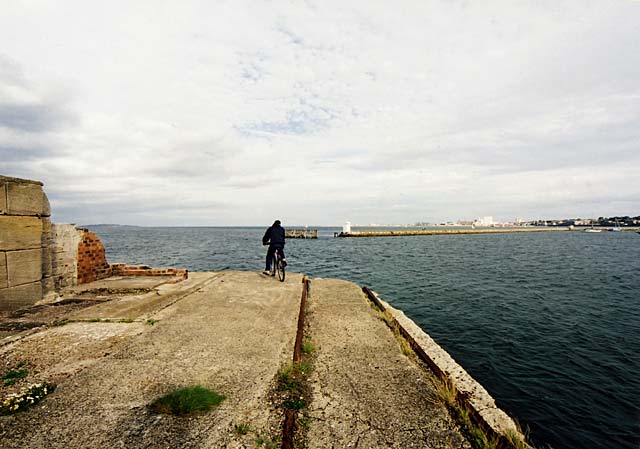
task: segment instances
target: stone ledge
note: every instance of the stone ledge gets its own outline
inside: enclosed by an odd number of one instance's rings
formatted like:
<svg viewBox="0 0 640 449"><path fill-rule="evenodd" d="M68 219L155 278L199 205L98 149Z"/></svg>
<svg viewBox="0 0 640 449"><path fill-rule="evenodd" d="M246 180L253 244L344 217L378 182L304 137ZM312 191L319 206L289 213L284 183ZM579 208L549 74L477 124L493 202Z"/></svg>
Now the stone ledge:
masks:
<svg viewBox="0 0 640 449"><path fill-rule="evenodd" d="M505 436L509 434L518 436L523 443L526 439L510 416L496 405L495 401L485 388L463 369L455 360L412 320L401 311L394 308L378 297L376 293L368 289L363 289L373 303L382 310L389 313L397 325L400 332L409 342L412 348L425 363L443 380L449 381L456 389L458 399L471 413L483 428L501 439L504 445L506 440ZM511 447L507 442L505 447Z"/></svg>
<svg viewBox="0 0 640 449"><path fill-rule="evenodd" d="M10 182L26 184L33 184L41 186L45 185L43 183L39 181L22 178L11 177L0 175L0 183L3 182Z"/></svg>
<svg viewBox="0 0 640 449"><path fill-rule="evenodd" d="M168 281L168 283L176 283L188 279L188 270L184 269L177 269L172 267L166 268L154 268L144 265L127 265L123 263L115 263L111 265L111 272L113 276L173 276L177 279L173 281Z"/></svg>

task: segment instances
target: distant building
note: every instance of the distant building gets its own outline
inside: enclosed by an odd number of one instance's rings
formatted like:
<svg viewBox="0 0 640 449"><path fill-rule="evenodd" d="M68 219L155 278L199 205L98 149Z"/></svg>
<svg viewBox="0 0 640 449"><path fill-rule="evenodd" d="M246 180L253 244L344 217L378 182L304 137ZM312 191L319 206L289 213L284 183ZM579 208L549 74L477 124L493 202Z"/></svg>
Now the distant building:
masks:
<svg viewBox="0 0 640 449"><path fill-rule="evenodd" d="M476 226L493 226L495 223L492 216L484 216L486 217L481 217L475 220L473 224Z"/></svg>

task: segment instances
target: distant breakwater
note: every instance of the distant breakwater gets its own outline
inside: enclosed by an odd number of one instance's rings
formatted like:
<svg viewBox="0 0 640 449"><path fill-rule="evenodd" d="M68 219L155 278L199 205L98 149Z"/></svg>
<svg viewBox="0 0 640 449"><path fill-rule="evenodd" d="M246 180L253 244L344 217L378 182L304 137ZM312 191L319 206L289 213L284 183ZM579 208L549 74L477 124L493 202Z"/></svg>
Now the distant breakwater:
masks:
<svg viewBox="0 0 640 449"><path fill-rule="evenodd" d="M357 231L346 233L342 232L337 235L339 237L377 237L400 236L436 235L482 234L506 233L529 232L550 232L569 231L570 229L566 227L552 227L548 228L502 228L480 229L432 229L418 230L414 229L410 230L392 230L370 231Z"/></svg>
<svg viewBox="0 0 640 449"><path fill-rule="evenodd" d="M409 230L391 230L369 231L357 231L345 233L345 232L336 233L336 237L380 237L403 236L436 235L450 235L473 234L488 234L511 233L534 232L553 232L570 231L577 232L584 231L585 228L553 227L535 228L526 228L501 228L479 229L429 229L419 230L415 229ZM636 231L640 228L625 228L624 231ZM599 228L598 229L606 230L609 228Z"/></svg>

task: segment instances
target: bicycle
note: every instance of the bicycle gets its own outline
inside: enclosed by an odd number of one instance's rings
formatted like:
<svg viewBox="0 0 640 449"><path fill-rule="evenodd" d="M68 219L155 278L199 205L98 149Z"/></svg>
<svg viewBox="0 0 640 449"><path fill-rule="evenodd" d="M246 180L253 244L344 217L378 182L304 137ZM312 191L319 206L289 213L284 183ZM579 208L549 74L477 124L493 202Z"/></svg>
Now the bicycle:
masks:
<svg viewBox="0 0 640 449"><path fill-rule="evenodd" d="M271 265L271 276L275 276L276 271L278 275L278 279L283 283L285 279L285 268L286 264L283 260L281 254L281 248L275 248L273 259Z"/></svg>

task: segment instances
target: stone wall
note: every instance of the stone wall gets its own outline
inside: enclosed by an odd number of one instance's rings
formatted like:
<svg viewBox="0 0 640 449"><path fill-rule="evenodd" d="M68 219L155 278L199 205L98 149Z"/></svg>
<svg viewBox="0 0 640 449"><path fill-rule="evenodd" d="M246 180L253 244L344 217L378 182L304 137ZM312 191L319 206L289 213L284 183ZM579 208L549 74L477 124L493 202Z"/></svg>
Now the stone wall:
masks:
<svg viewBox="0 0 640 449"><path fill-rule="evenodd" d="M145 266L132 266L116 263L113 270L106 260L105 249L100 240L93 232L70 224L50 224L50 206L41 182L23 179L0 176L0 312L28 307L43 299L53 300L63 288L106 278L113 275L124 276L173 276L175 283L188 278L188 271L171 268L152 268Z"/></svg>
<svg viewBox="0 0 640 449"><path fill-rule="evenodd" d="M42 188L42 183L36 181L0 176L0 310L13 310L33 304L41 299L52 287L51 278L52 270L50 253L48 246L51 230L49 202Z"/></svg>

